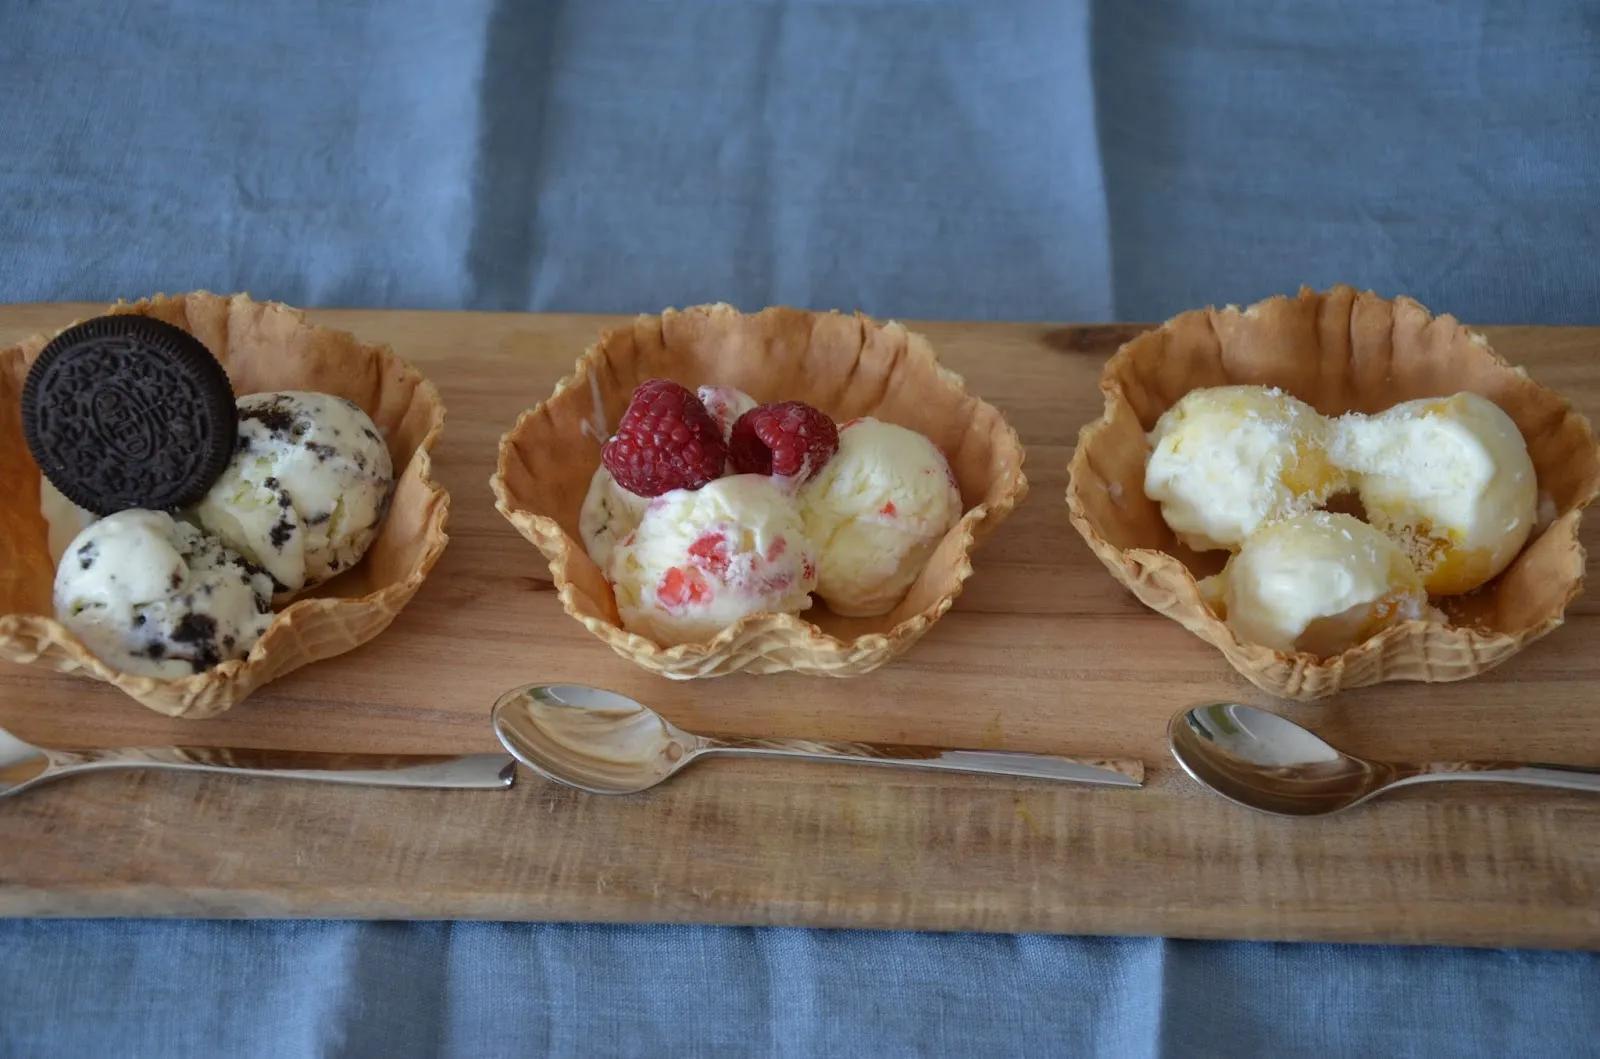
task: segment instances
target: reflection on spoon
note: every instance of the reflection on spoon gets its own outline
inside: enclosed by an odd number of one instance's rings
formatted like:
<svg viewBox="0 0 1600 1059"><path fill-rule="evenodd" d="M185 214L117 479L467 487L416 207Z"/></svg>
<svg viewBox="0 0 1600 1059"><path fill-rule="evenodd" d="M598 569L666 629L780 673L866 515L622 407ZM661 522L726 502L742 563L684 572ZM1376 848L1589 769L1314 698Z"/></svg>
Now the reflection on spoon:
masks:
<svg viewBox="0 0 1600 1059"><path fill-rule="evenodd" d="M702 755L717 753L801 758L1040 778L1110 786L1141 787L1143 763L1123 760L1083 760L1046 755L826 740L721 738L694 734L679 728L643 704L616 693L578 685L531 685L507 691L494 705L493 722L497 736L512 755L545 777L597 794L637 793L655 786Z"/></svg>
<svg viewBox="0 0 1600 1059"><path fill-rule="evenodd" d="M693 749L696 737L677 729L659 715L631 699L605 690L577 685L531 685L504 696L495 707L495 729L510 753L547 775L558 770L563 781L588 790L623 792L648 788L666 779Z"/></svg>

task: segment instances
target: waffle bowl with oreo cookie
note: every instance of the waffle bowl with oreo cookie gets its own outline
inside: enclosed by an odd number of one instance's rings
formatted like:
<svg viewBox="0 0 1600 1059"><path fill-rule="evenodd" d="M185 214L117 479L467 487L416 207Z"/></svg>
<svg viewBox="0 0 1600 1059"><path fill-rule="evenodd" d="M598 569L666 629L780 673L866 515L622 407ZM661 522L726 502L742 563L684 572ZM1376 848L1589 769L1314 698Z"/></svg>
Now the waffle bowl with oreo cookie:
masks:
<svg viewBox="0 0 1600 1059"><path fill-rule="evenodd" d="M198 292L114 305L105 315L0 351L0 638L0 659L83 675L113 684L149 708L173 717L204 718L224 712L264 684L301 666L348 651L380 634L413 596L445 547L448 494L432 477L430 451L442 428L443 407L434 385L388 349L306 321L302 313L281 304Z"/></svg>

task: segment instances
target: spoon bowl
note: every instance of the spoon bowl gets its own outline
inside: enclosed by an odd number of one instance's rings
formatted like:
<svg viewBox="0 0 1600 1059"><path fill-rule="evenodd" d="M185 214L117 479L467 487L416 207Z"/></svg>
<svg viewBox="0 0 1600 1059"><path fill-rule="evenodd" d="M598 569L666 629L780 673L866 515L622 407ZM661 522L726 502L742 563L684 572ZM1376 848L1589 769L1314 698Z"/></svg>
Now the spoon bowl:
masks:
<svg viewBox="0 0 1600 1059"><path fill-rule="evenodd" d="M547 778L598 794L631 794L652 788L680 770L700 749L701 739L673 725L650 708L626 696L601 689L572 684L530 685L513 689L497 699L492 712L492 726L505 749L525 765Z"/></svg>
<svg viewBox="0 0 1600 1059"><path fill-rule="evenodd" d="M1229 800L1249 808L1284 816L1316 816L1343 811L1373 796L1389 778L1377 765L1341 752L1305 728L1278 715L1234 702L1196 707L1175 716L1169 726L1169 743L1175 759L1193 779Z"/></svg>
<svg viewBox="0 0 1600 1059"><path fill-rule="evenodd" d="M1350 809L1389 789L1425 782L1452 781L1504 782L1535 786L1600 792L1600 772L1575 766L1492 761L1401 764L1368 760L1339 750L1305 728L1281 716L1238 703L1202 705L1175 715L1168 727L1170 751L1188 776L1235 804L1270 814L1294 817L1324 816Z"/></svg>

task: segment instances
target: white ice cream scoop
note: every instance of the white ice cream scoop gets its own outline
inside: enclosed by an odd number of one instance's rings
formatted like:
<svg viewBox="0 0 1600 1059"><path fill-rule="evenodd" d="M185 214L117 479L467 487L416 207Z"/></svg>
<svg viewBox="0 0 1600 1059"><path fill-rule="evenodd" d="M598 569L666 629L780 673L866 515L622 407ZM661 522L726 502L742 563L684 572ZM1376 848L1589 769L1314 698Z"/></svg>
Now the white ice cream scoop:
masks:
<svg viewBox="0 0 1600 1059"><path fill-rule="evenodd" d="M194 512L201 525L271 574L279 593L293 593L319 584L358 563L379 530L393 489L393 470L389 452L372 420L353 402L327 394L297 391L249 394L238 399L239 427L237 448L231 463Z"/></svg>
<svg viewBox="0 0 1600 1059"><path fill-rule="evenodd" d="M808 607L817 575L815 562L793 494L770 476L745 474L715 480L696 490L673 490L649 501L636 530L616 545L607 570L625 627L664 644L706 640L748 614L797 612Z"/></svg>
<svg viewBox="0 0 1600 1059"><path fill-rule="evenodd" d="M1258 386L1229 386L1192 390L1160 417L1149 437L1152 452L1146 467L1145 493L1161 505L1163 517L1184 543L1197 550L1234 549L1267 522L1313 509L1345 485L1343 476L1327 457L1330 424L1312 407L1282 391Z"/></svg>
<svg viewBox="0 0 1600 1059"><path fill-rule="evenodd" d="M1465 391L1449 397L1408 401L1375 416L1352 414L1339 418L1333 436L1332 457L1353 476L1368 520L1398 541L1418 565L1432 594L1449 595L1470 591L1496 575L1513 560L1528 538L1536 519L1537 480L1526 444L1514 421L1492 401Z"/></svg>
<svg viewBox="0 0 1600 1059"><path fill-rule="evenodd" d="M845 424L840 430L838 451L800 493L806 529L818 553L818 594L840 615L869 616L887 613L898 604L963 510L961 497L945 456L928 438L912 429L864 417Z"/></svg>
<svg viewBox="0 0 1600 1059"><path fill-rule="evenodd" d="M227 660L244 657L271 622L271 579L213 537L162 512L129 509L90 524L68 546L57 568L54 589L56 615L100 659L121 672L172 679L190 675Z"/></svg>
<svg viewBox="0 0 1600 1059"><path fill-rule="evenodd" d="M612 553L617 544L628 537L638 526L651 500L622 488L606 467L602 464L594 473L580 513L579 528L587 553L603 571L608 569Z"/></svg>
<svg viewBox="0 0 1600 1059"><path fill-rule="evenodd" d="M1313 512L1270 524L1248 538L1217 580L1204 586L1221 600L1227 621L1242 640L1286 652L1300 651L1320 656L1336 654L1363 641L1396 621L1421 617L1427 601L1420 577L1404 552L1381 532L1349 515Z"/></svg>

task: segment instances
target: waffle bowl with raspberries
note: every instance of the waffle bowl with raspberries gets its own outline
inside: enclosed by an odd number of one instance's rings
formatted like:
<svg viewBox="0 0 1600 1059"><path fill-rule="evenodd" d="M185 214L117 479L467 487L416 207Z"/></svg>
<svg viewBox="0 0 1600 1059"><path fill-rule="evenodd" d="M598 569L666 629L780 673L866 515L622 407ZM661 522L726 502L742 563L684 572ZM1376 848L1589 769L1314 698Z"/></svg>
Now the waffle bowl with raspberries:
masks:
<svg viewBox="0 0 1600 1059"><path fill-rule="evenodd" d="M547 401L523 414L502 440L492 483L498 510L545 555L565 610L617 653L654 672L677 679L787 670L835 677L868 673L910 647L950 608L972 570L971 553L1026 494L1022 445L996 409L967 393L920 335L864 317L773 308L751 315L716 304L665 312L604 333Z"/></svg>

